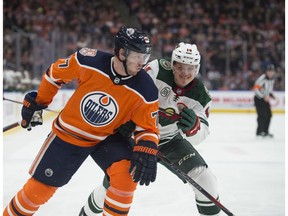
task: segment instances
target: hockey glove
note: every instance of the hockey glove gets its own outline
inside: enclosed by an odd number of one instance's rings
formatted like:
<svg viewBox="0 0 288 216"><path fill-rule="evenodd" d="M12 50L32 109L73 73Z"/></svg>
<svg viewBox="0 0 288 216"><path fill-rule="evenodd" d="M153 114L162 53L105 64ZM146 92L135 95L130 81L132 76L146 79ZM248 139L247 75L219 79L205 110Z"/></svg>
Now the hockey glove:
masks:
<svg viewBox="0 0 288 216"><path fill-rule="evenodd" d="M200 128L200 122L199 118L192 109L190 109L186 107L185 106L182 110L182 111L180 114L182 118L180 118L178 123L177 124L180 129L188 136L192 136L195 135Z"/></svg>
<svg viewBox="0 0 288 216"><path fill-rule="evenodd" d="M130 137L135 129L136 127L135 123L131 120L127 122L126 123L121 125L118 129L117 131L123 136L126 137Z"/></svg>
<svg viewBox="0 0 288 216"><path fill-rule="evenodd" d="M144 141L140 140L138 144L134 146L131 160L131 164L130 169L129 171L133 178L134 183L135 182L139 182L140 180L140 185L148 185L151 183L149 182L154 182L156 178L157 168L157 162L156 155L158 151L157 146L154 142L150 141Z"/></svg>
<svg viewBox="0 0 288 216"><path fill-rule="evenodd" d="M21 126L29 131L31 130L31 127L34 127L38 125L42 125L43 121L42 116L43 109L47 108L47 106L39 104L36 103L35 99L37 96L37 92L29 92L31 93L27 93L24 98L23 105L21 112L22 117Z"/></svg>

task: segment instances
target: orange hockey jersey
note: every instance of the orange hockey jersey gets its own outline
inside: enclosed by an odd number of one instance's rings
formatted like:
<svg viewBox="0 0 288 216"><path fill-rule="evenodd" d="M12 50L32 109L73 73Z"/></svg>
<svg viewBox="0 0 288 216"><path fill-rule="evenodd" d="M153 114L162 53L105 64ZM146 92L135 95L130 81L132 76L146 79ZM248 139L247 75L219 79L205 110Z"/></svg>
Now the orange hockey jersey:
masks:
<svg viewBox="0 0 288 216"><path fill-rule="evenodd" d="M43 77L42 81L38 90L38 94L36 99L37 103L48 105L52 102L53 98L62 84L68 83L73 79L77 79L78 86L66 105L53 123L52 129L61 139L72 144L80 146L92 146L97 144L111 134L115 133L118 127L131 119L137 125L136 130L143 131L135 136L136 143L140 140L149 140L158 144L159 136L159 132L157 127L158 109L158 90L150 76L142 69L136 76L122 77L118 75L113 69L113 55L97 50L87 48L83 48L66 59L60 59L49 67Z"/></svg>

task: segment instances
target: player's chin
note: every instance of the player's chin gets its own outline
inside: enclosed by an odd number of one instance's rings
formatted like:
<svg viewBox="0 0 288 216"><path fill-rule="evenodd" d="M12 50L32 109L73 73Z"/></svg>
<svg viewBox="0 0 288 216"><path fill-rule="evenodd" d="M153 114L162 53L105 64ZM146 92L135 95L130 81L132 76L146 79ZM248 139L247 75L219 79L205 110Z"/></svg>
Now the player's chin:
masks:
<svg viewBox="0 0 288 216"><path fill-rule="evenodd" d="M136 68L137 74L142 68L142 66L140 66Z"/></svg>
<svg viewBox="0 0 288 216"><path fill-rule="evenodd" d="M194 78L195 77L189 76L185 77L182 77L181 79L182 81L187 83L187 84L191 82Z"/></svg>
<svg viewBox="0 0 288 216"><path fill-rule="evenodd" d="M137 70L130 71L129 75L134 76L138 74L138 72L142 69L140 68L141 69Z"/></svg>
<svg viewBox="0 0 288 216"><path fill-rule="evenodd" d="M185 86L189 84L192 80L190 79L181 79L180 82L182 85L183 86Z"/></svg>

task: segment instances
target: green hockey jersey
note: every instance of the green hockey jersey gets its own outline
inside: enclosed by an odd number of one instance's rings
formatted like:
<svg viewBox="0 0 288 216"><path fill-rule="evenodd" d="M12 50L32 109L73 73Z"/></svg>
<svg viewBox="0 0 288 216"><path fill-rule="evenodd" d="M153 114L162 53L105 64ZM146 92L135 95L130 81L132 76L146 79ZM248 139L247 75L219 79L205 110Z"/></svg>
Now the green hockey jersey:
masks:
<svg viewBox="0 0 288 216"><path fill-rule="evenodd" d="M209 135L209 127L208 120L210 108L212 101L207 89L199 79L195 78L193 81L183 88L178 87L174 81L173 69L172 71L170 60L162 59L156 59L147 64L144 69L147 71L154 81L159 91L159 119L160 141L159 145L162 145L166 143L178 134L181 133L191 144L196 145L203 141ZM187 107L194 110L194 111L200 120L200 128L195 135L187 137L177 126L177 122L180 116L179 114L183 107Z"/></svg>

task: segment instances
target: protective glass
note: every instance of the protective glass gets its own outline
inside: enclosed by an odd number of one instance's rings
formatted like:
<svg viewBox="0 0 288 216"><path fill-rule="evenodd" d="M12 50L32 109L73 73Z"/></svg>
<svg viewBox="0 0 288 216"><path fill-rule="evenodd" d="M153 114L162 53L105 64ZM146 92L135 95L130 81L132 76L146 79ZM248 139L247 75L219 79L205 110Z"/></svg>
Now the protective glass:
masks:
<svg viewBox="0 0 288 216"><path fill-rule="evenodd" d="M175 72L179 72L179 73L181 72L189 74L193 74L196 73L199 66L200 65L191 65L179 64L175 64L173 67L173 68Z"/></svg>
<svg viewBox="0 0 288 216"><path fill-rule="evenodd" d="M134 63L140 64L143 65L147 63L150 57L150 54L138 53L134 51L129 51L127 57L126 55L127 61Z"/></svg>

